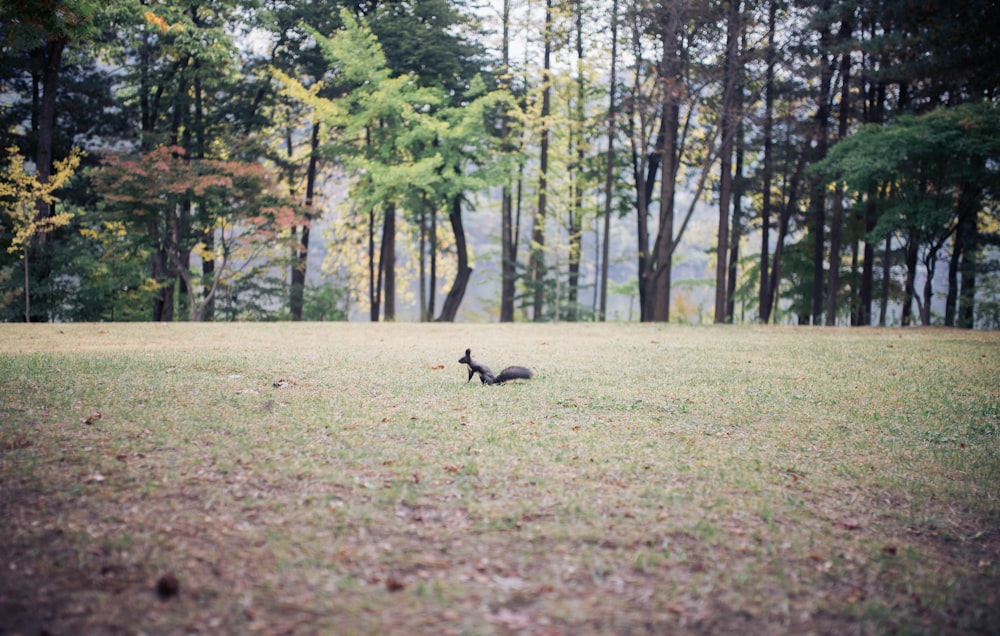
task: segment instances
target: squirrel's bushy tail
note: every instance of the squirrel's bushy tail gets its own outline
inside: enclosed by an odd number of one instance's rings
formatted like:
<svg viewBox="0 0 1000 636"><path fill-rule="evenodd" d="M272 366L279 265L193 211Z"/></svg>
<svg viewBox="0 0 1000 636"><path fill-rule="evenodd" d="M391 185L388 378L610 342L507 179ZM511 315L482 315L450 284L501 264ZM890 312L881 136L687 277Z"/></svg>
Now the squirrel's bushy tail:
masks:
<svg viewBox="0 0 1000 636"><path fill-rule="evenodd" d="M517 379L530 379L532 376L532 372L527 368L520 366L512 366L503 370L495 377L494 384L498 384L507 381Z"/></svg>

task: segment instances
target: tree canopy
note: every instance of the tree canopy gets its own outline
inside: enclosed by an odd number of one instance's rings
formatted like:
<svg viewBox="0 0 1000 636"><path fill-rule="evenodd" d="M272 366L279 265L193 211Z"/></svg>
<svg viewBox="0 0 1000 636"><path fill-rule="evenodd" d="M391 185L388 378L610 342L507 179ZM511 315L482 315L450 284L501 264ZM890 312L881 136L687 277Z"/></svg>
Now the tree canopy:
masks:
<svg viewBox="0 0 1000 636"><path fill-rule="evenodd" d="M421 319L581 320L626 317L653 320L861 325L914 323L1000 327L998 262L996 38L1000 9L988 0L953 3L906 0L682 0L665 4L607 1L466 4L457 0L323 4L286 0L252 3L218 0L10 2L0 4L0 133L10 161L47 190L0 225L0 316L7 320L180 319L303 319L310 315ZM73 178L55 178L70 156L80 161ZM20 179L10 167L3 175L9 190Z"/></svg>

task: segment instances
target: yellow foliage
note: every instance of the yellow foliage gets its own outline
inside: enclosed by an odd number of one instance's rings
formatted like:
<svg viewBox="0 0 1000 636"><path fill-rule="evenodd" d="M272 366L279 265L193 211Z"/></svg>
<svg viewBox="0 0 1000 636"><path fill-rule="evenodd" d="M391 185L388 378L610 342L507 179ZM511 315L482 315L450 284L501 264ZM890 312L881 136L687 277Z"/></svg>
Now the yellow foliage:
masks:
<svg viewBox="0 0 1000 636"><path fill-rule="evenodd" d="M704 307L695 303L684 293L677 290L674 294L672 313L672 317L673 321L681 324L699 324L703 322L705 317Z"/></svg>
<svg viewBox="0 0 1000 636"><path fill-rule="evenodd" d="M154 13L151 11L146 11L144 14L147 22L151 25L157 28L162 32L168 31L169 25L163 17Z"/></svg>
<svg viewBox="0 0 1000 636"><path fill-rule="evenodd" d="M54 172L45 183L40 183L35 174L29 174L25 167L25 161L20 155L16 147L8 147L7 152L7 164L0 179L0 210L13 230L13 237L8 248L9 254L24 250L35 235L68 225L73 215L69 212L62 212L42 218L38 218L37 209L38 200L50 206L58 200L53 193L68 182L79 165L82 153L78 148L74 148L66 159L56 162Z"/></svg>

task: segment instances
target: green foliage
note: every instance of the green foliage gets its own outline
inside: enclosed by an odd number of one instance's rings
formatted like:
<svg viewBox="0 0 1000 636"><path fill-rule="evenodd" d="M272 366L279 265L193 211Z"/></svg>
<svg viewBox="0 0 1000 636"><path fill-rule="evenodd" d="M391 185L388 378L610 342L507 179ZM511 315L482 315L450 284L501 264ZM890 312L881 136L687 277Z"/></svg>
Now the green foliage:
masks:
<svg viewBox="0 0 1000 636"><path fill-rule="evenodd" d="M303 319L310 321L347 321L347 314L346 301L349 293L347 288L330 284L308 285L305 290L305 302L303 314Z"/></svg>
<svg viewBox="0 0 1000 636"><path fill-rule="evenodd" d="M64 276L70 286L61 296L64 300L63 313L55 317L68 321L132 321L149 319L151 303L158 290L156 282L149 277L149 248L138 234L130 233L123 222L105 220L90 224L83 224L59 241L54 266L58 272L74 272L75 276Z"/></svg>
<svg viewBox="0 0 1000 636"><path fill-rule="evenodd" d="M947 230L958 212L959 199L966 184L975 184L984 188L989 196L996 197L1000 192L1000 106L985 102L937 110L922 116L904 115L888 126L868 125L838 143L814 169L829 182L844 182L859 202L872 193L878 193L877 205L881 213L870 238L877 241L900 227L913 228L931 237Z"/></svg>

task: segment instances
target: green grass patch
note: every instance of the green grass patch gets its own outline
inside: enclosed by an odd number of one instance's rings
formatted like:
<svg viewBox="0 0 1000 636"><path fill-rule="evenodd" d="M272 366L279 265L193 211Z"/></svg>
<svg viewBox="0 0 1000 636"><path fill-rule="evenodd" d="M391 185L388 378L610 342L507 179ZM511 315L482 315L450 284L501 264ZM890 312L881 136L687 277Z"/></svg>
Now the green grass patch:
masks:
<svg viewBox="0 0 1000 636"><path fill-rule="evenodd" d="M0 631L66 633L291 632L473 634L742 633L987 633L1000 623L1000 470L1000 335L939 330L854 330L627 325L83 324L0 326ZM496 371L514 363L530 367L536 378L492 387L469 382L457 361L466 347ZM177 594L160 586L167 573L178 579Z"/></svg>

